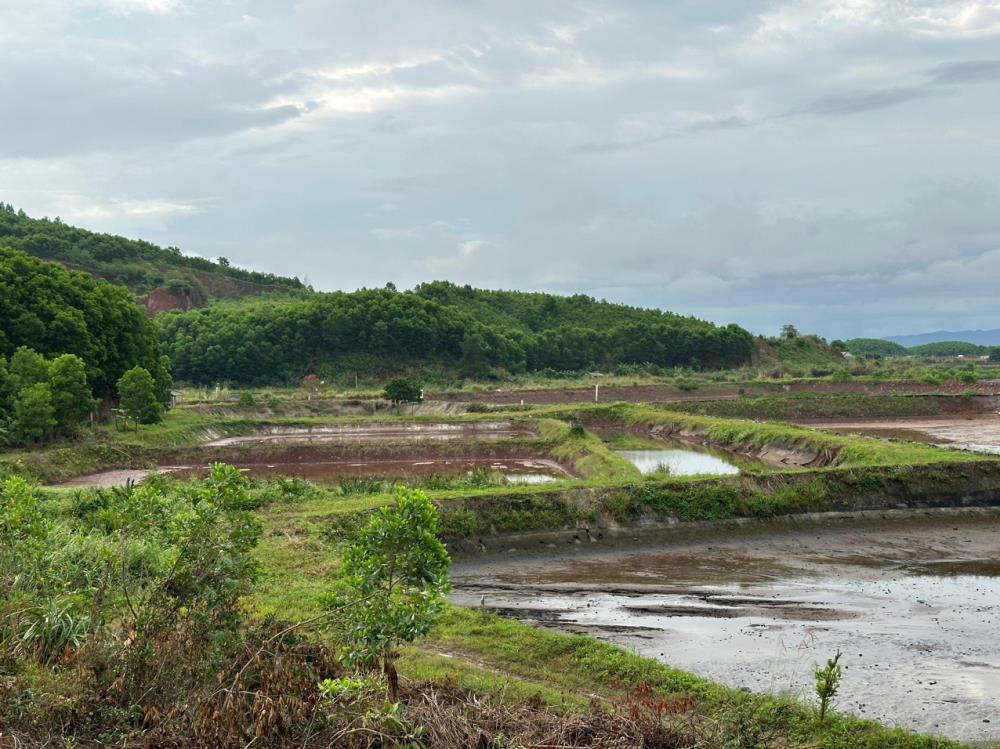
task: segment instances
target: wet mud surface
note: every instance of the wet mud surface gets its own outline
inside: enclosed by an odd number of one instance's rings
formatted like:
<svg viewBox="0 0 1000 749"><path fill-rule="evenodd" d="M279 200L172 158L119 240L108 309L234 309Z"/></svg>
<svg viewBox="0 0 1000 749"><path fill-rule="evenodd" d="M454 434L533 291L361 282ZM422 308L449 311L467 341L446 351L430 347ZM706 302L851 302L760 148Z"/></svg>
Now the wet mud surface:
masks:
<svg viewBox="0 0 1000 749"><path fill-rule="evenodd" d="M992 454L1000 454L1000 414L990 414L973 418L911 419L874 419L816 423L801 422L812 427L848 434L908 440L917 442Z"/></svg>
<svg viewBox="0 0 1000 749"><path fill-rule="evenodd" d="M510 483L541 483L573 477L561 466L553 460L526 458L458 458L397 459L393 458L353 460L349 458L327 461L231 463L247 476L253 478L297 477L322 485L334 484L345 479L365 477L405 480L431 476L458 477L479 469L502 473ZM169 474L178 479L202 478L208 474L208 465L160 466L156 469L114 470L80 476L55 486L59 488L79 488L123 486L130 482L139 483L153 473Z"/></svg>
<svg viewBox="0 0 1000 749"><path fill-rule="evenodd" d="M1000 740L1000 511L897 513L890 516L844 518L802 526L759 526L710 534L672 533L669 539L628 549L581 548L549 555L458 559L453 569L454 601L465 605L484 606L537 625L593 635L719 682L742 688L811 697L812 667L841 650L845 673L837 709L910 729L966 740Z"/></svg>
<svg viewBox="0 0 1000 749"><path fill-rule="evenodd" d="M52 485L56 488L106 488L126 485L130 483L140 483L152 474L167 474L187 470L190 466L163 466L155 469L121 469L111 470L78 476L64 482Z"/></svg>

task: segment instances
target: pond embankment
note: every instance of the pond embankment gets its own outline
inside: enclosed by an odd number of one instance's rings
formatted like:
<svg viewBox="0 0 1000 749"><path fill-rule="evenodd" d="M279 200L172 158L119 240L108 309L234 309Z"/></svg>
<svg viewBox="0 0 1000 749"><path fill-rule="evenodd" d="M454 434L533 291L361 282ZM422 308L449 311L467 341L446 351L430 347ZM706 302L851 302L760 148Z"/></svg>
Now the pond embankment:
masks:
<svg viewBox="0 0 1000 749"><path fill-rule="evenodd" d="M1000 505L1000 461L832 469L710 478L645 480L604 487L557 487L529 492L496 490L488 496L455 497L441 502L441 529L455 554L501 553L602 543L629 545L646 531L654 534L664 527L689 522L748 520L812 513L957 507L989 507Z"/></svg>

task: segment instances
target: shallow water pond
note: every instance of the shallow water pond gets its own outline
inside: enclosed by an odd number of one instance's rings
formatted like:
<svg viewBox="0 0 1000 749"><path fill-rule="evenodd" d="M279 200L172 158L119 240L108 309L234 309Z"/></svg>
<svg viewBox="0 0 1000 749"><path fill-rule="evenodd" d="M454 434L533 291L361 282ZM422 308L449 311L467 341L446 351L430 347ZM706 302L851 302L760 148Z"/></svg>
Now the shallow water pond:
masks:
<svg viewBox="0 0 1000 749"><path fill-rule="evenodd" d="M733 475L739 473L739 468L720 457L713 454L689 449L674 448L665 449L617 450L616 454L631 462L643 475L665 470L672 476L705 475Z"/></svg>
<svg viewBox="0 0 1000 749"><path fill-rule="evenodd" d="M438 476L446 478L457 478L479 471L502 474L510 484L536 484L572 478L568 472L556 462L548 459L438 458L420 459L383 459L316 461L234 464L245 476L257 478L298 477L322 485L332 485L346 479L369 477L406 480ZM180 480L207 476L208 466L164 466L154 470L109 471L77 477L57 486L69 488L124 486L128 482L139 483L152 473L166 473Z"/></svg>
<svg viewBox="0 0 1000 749"><path fill-rule="evenodd" d="M505 615L544 626L593 635L721 683L762 692L780 692L811 701L812 668L841 650L845 673L836 708L913 730L965 740L999 740L1000 732L1000 571L995 556L1000 544L1000 512L978 511L969 515L897 515L893 519L801 521L791 527L768 525L686 537L682 528L653 545L628 549L584 545L554 556L523 556L457 560L453 572L455 602L476 607L484 594L487 606Z"/></svg>

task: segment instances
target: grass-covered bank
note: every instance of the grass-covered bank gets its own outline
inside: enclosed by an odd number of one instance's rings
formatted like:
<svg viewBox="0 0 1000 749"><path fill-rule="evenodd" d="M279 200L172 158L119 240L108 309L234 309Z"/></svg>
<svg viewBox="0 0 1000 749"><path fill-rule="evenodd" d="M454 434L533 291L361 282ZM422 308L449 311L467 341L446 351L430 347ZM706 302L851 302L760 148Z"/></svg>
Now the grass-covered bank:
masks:
<svg viewBox="0 0 1000 749"><path fill-rule="evenodd" d="M695 438L736 452L754 455L768 449L785 449L811 456L812 466L842 466L849 467L903 465L948 462L972 462L987 459L979 455L906 442L875 439L829 433L790 424L719 418L686 413L650 406L619 403L606 406L581 406L570 409L554 407L539 409L536 413L556 418L575 418L587 425L596 427L609 426L632 429L662 437L685 439Z"/></svg>
<svg viewBox="0 0 1000 749"><path fill-rule="evenodd" d="M439 505L441 532L455 550L471 552L539 543L530 534L543 533L563 543L585 542L624 529L651 524L770 517L795 513L938 507L988 506L995 504L1000 488L1000 460L983 460L972 462L850 467L740 475L731 477L654 477L599 485L569 482L538 486L508 486L428 492ZM329 496L319 489L317 495L300 505L273 508L273 512L306 519L321 536L337 539L350 533L372 509L390 500L387 494L347 499ZM529 533L522 541L512 537Z"/></svg>

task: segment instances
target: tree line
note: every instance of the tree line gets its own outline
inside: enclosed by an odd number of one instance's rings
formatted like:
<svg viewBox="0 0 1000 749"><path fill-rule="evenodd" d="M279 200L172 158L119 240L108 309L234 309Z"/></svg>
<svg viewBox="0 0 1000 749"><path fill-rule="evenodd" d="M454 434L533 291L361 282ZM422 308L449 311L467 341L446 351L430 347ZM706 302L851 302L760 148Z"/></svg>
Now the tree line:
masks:
<svg viewBox="0 0 1000 749"><path fill-rule="evenodd" d="M904 357L908 356L925 357L988 356L994 356L995 352L1000 351L1000 347L983 346L964 341L942 341L918 345L907 348L898 343L883 339L856 338L845 341L835 341L831 344L856 356L875 357Z"/></svg>
<svg viewBox="0 0 1000 749"><path fill-rule="evenodd" d="M162 351L152 322L134 303L127 290L51 263L34 259L22 252L0 247L0 436L7 442L30 444L72 434L90 418L100 400L117 401L122 385L141 379L144 390L130 410L130 417L142 421L157 420L157 408L169 402L171 382L168 362Z"/></svg>
<svg viewBox="0 0 1000 749"><path fill-rule="evenodd" d="M218 302L198 311L168 313L157 318L161 340L179 380L205 384L221 381L246 384L292 382L313 371L329 376L346 371L387 376L417 366L434 366L472 377L545 370L571 371L625 364L648 364L716 369L742 365L749 360L753 346L752 335L736 325L721 327L694 318L600 302L589 297L483 291L438 282L402 292L390 286L353 292L309 293Z"/></svg>

